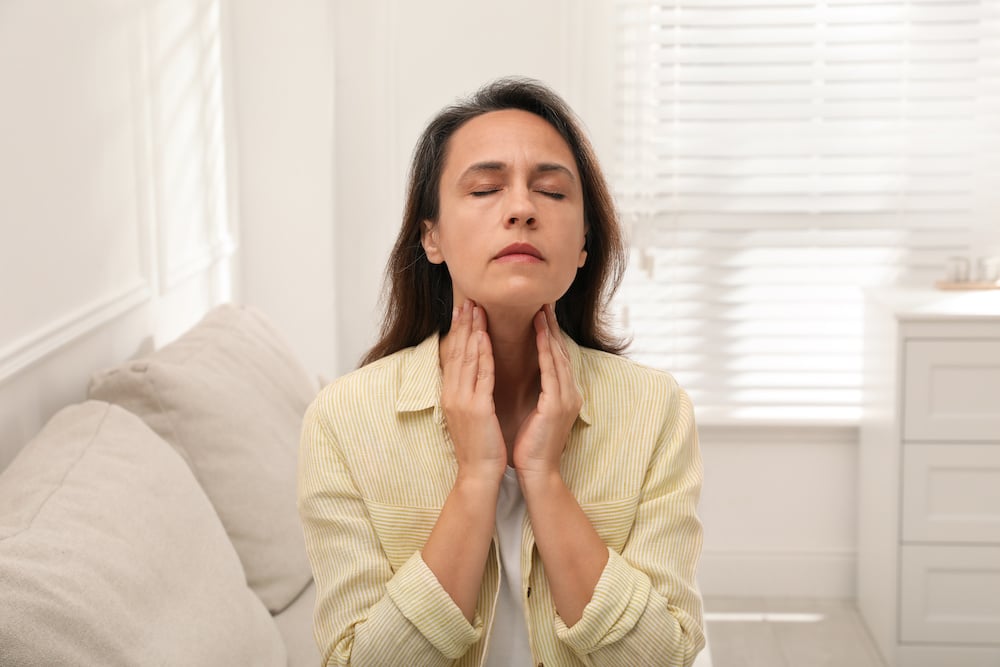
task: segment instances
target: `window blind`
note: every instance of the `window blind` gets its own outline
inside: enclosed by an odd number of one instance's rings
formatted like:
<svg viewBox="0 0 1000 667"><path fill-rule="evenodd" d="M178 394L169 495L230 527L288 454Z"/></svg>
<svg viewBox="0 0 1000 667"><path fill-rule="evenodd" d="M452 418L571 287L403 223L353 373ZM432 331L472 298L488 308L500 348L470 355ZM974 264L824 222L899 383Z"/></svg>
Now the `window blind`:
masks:
<svg viewBox="0 0 1000 667"><path fill-rule="evenodd" d="M983 236L1000 224L1000 1L883 2L706 0L693 2L618 0L618 153L612 181L631 243L630 265L615 305L632 337L631 357L672 372L693 397L701 422L852 423L860 418L862 396L863 288L879 286L931 287L943 274L948 257L974 255Z"/></svg>

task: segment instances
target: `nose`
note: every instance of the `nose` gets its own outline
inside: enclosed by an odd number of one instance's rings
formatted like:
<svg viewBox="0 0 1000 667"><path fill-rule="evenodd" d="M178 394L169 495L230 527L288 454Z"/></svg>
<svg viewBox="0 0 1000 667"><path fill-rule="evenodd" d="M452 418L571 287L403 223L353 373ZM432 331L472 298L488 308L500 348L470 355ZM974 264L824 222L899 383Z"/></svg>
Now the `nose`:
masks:
<svg viewBox="0 0 1000 667"><path fill-rule="evenodd" d="M507 220L507 224L511 226L515 226L520 223L528 226L532 226L537 222L536 217L537 213L528 188L523 187L509 189Z"/></svg>
<svg viewBox="0 0 1000 667"><path fill-rule="evenodd" d="M508 219L508 224L511 226L515 226L523 220L527 226L533 226L536 221L535 217L524 217L524 218L513 216Z"/></svg>

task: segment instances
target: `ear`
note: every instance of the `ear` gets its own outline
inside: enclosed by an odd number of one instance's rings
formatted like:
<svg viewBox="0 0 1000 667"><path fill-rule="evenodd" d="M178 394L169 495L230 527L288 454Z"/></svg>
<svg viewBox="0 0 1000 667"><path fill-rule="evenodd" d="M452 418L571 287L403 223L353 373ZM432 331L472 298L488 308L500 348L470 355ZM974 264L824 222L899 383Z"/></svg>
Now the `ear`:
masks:
<svg viewBox="0 0 1000 667"><path fill-rule="evenodd" d="M585 228L584 243L579 255L578 262L578 268L581 268L585 265L588 254L586 249L588 244L588 240L589 228Z"/></svg>
<svg viewBox="0 0 1000 667"><path fill-rule="evenodd" d="M444 260L443 256L440 250L438 236L438 224L429 220L424 220L422 224L423 228L421 236L421 242L428 260L434 264L441 264Z"/></svg>

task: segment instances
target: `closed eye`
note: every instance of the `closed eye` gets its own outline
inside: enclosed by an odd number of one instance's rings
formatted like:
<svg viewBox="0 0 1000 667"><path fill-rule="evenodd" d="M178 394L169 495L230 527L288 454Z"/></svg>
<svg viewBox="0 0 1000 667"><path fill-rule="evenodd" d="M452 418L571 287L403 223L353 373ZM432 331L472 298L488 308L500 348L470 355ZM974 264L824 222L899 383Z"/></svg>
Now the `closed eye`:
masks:
<svg viewBox="0 0 1000 667"><path fill-rule="evenodd" d="M470 194L475 197L484 197L500 191L497 187L493 189L485 189L472 191Z"/></svg>
<svg viewBox="0 0 1000 667"><path fill-rule="evenodd" d="M538 190L538 192L546 196L554 199L559 200L565 199L566 195L562 193L557 192L553 191L542 190Z"/></svg>

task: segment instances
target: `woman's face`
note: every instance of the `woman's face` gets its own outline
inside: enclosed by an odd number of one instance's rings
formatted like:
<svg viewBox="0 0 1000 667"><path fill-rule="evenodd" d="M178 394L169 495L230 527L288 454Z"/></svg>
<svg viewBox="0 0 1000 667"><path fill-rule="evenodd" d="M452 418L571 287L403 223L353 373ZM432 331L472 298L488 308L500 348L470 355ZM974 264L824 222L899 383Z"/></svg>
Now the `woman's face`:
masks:
<svg viewBox="0 0 1000 667"><path fill-rule="evenodd" d="M583 192L574 157L567 143L547 121L532 113L519 110L503 110L484 114L467 121L450 137L439 187L439 220L424 221L423 246L431 263L445 262L452 279L456 305L468 298L482 305L487 311L517 309L533 315L543 304L554 302L566 292L586 260Z"/></svg>

